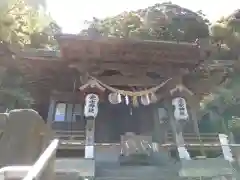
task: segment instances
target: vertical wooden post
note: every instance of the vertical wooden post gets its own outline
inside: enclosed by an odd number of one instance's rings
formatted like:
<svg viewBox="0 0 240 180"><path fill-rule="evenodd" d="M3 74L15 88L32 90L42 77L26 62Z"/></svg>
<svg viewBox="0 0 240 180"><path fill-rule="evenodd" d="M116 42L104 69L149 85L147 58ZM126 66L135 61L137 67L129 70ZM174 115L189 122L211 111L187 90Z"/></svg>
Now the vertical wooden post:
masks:
<svg viewBox="0 0 240 180"><path fill-rule="evenodd" d="M94 158L95 151L94 146L95 140L94 136L95 130L95 121L94 123L95 119L93 118L86 118L87 121L86 122L85 133L86 131L86 138L85 143L86 141L85 148L85 158Z"/></svg>
<svg viewBox="0 0 240 180"><path fill-rule="evenodd" d="M171 102L171 101L169 98L167 102L165 102L165 106L167 110L169 118L170 124L176 143L177 146L183 146L184 144L184 139L182 134L182 130L181 126L177 123L173 115L173 108Z"/></svg>
<svg viewBox="0 0 240 180"><path fill-rule="evenodd" d="M174 116L173 112L174 112L173 106L172 104L172 100L170 97L165 104L168 111L169 119L172 130L173 136L174 136L177 147L178 152L179 154L180 160L184 159L189 160L191 159L190 156L185 147L185 144L182 131L183 131L182 126Z"/></svg>
<svg viewBox="0 0 240 180"><path fill-rule="evenodd" d="M184 139L182 133L182 129L181 124L178 123L180 122L177 122L174 116L174 110L172 102L174 96L173 95L179 94L179 90L177 86L181 84L182 84L182 77L180 76L174 78L175 82L176 83L174 83L176 87L170 90L170 92L169 96L167 100L167 102L165 102L168 112L169 119L170 123L172 129L177 147L184 146Z"/></svg>
<svg viewBox="0 0 240 180"><path fill-rule="evenodd" d="M98 95L94 93L89 93L91 94L87 94L85 100L84 114L86 119L86 131L85 152L85 158L89 158L93 159L94 157L95 151L94 146L95 140L94 136L95 132L95 119L98 113L98 109L99 97Z"/></svg>
<svg viewBox="0 0 240 180"><path fill-rule="evenodd" d="M94 143L95 145L95 119L98 114L98 107L101 94L105 91L105 87L104 89L97 81L90 79L89 79L87 83L83 85L79 88L85 98L84 115L84 116L86 119L86 124L85 131L86 135L85 148L85 158L94 158L95 154Z"/></svg>
<svg viewBox="0 0 240 180"><path fill-rule="evenodd" d="M51 99L49 103L49 107L47 121L48 124L51 124L53 120L54 116L54 115L56 104L55 100Z"/></svg>
<svg viewBox="0 0 240 180"><path fill-rule="evenodd" d="M199 129L197 116L196 112L196 108L195 110L194 106L191 106L191 111L190 109L191 113L191 116L192 118L194 131L196 134L200 143L200 151L202 155L203 156L207 157L206 156L206 155L204 147L202 144L202 142Z"/></svg>
<svg viewBox="0 0 240 180"><path fill-rule="evenodd" d="M73 113L73 104L67 104L66 115L66 120L67 122L71 122L72 121Z"/></svg>
<svg viewBox="0 0 240 180"><path fill-rule="evenodd" d="M166 117L167 113L166 110L163 108L161 108L155 107L153 111L154 115L154 128L153 141L159 143L159 144L163 144L166 143L166 138L167 132L168 130L164 121L164 118L168 118Z"/></svg>

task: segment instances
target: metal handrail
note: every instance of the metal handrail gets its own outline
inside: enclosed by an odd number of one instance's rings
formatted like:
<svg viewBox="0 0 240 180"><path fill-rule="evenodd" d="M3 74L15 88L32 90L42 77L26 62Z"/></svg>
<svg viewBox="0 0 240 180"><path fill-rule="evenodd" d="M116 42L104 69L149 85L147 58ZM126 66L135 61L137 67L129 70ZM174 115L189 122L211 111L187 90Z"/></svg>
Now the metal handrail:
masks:
<svg viewBox="0 0 240 180"><path fill-rule="evenodd" d="M27 174L24 178L23 180L34 180L39 178L47 165L48 165L49 160L52 158L55 153L57 149L59 144L59 140L57 139L56 139L51 142L51 143L42 154L36 162L30 169Z"/></svg>

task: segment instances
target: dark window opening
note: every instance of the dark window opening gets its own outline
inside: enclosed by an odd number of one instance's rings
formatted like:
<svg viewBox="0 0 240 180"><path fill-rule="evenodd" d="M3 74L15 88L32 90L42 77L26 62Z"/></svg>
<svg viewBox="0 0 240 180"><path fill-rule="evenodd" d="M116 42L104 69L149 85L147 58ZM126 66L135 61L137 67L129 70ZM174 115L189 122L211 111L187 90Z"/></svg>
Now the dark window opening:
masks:
<svg viewBox="0 0 240 180"><path fill-rule="evenodd" d="M162 77L158 74L159 73L154 72L147 72L146 75L151 78L154 79L158 79Z"/></svg>
<svg viewBox="0 0 240 180"><path fill-rule="evenodd" d="M104 72L99 75L100 76L109 76L118 75L122 75L120 71L114 70L105 70Z"/></svg>

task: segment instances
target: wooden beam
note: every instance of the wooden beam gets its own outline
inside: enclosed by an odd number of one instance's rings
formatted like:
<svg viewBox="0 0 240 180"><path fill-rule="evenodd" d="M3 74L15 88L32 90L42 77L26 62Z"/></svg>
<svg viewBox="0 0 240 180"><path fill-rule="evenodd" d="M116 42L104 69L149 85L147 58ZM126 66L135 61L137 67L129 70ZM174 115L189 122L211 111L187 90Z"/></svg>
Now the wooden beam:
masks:
<svg viewBox="0 0 240 180"><path fill-rule="evenodd" d="M116 76L99 77L98 76L98 80L99 80L104 83L108 85L121 86L146 86L146 87L158 85L162 83L164 81L160 79L156 80L154 80L150 78L144 76L142 77L132 77L120 76L114 75Z"/></svg>
<svg viewBox="0 0 240 180"><path fill-rule="evenodd" d="M70 103L77 102L82 102L81 98L80 97L80 91L79 93L67 92L63 92L53 91L51 95L51 99L56 101L69 102L69 103L72 102Z"/></svg>
<svg viewBox="0 0 240 180"><path fill-rule="evenodd" d="M178 76L184 72L189 71L187 70L192 68L191 67L183 66L173 66L172 64L166 63L159 64L146 62L144 63L137 64L129 62L125 62L107 61L100 61L94 60L92 61L87 61L75 62L71 63L68 65L70 68L74 68L78 70L80 72L84 72L86 71L95 76L97 76L107 70L115 70L120 72L121 74L126 75L141 76L145 75L150 72L151 73L155 73L162 77L161 78L174 76L172 75Z"/></svg>

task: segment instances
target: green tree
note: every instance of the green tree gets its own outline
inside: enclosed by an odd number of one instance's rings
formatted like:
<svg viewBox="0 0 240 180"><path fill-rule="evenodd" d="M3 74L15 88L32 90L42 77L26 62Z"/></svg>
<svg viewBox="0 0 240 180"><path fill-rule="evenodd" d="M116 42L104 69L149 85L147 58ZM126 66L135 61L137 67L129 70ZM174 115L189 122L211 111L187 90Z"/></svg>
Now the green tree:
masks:
<svg viewBox="0 0 240 180"><path fill-rule="evenodd" d="M101 20L96 18L89 22L89 28L84 30L80 32L80 34L92 36L93 35L98 35L102 36L115 37L126 38L128 37L146 40L170 40L183 41L194 42L198 38L208 37L208 23L205 18L203 18L202 14L193 12L187 9L171 3L172 2L165 2L167 3L156 4L152 6L142 9L136 11L124 12L114 17L105 18Z"/></svg>
<svg viewBox="0 0 240 180"><path fill-rule="evenodd" d="M20 48L30 47L33 48L57 48L57 44L54 39L54 34L61 31L60 27L47 15L43 12L30 7L26 4L24 0L10 0L0 3L0 49L5 47L5 51L8 47L13 45ZM30 94L23 86L24 80L24 75L17 71L17 69L1 69L0 76L0 100L5 109L11 109L15 107L29 107L33 101ZM9 58L13 58L12 57L9 51L5 53L9 53Z"/></svg>
<svg viewBox="0 0 240 180"><path fill-rule="evenodd" d="M211 34L214 44L215 42L218 46L220 52L220 50L228 49L230 50L232 55L235 59L239 58L240 53L239 55L240 37L240 10L236 11L229 16L220 18L220 20L216 23L211 26Z"/></svg>
<svg viewBox="0 0 240 180"><path fill-rule="evenodd" d="M225 127L221 128L229 131L234 131L235 133L239 131L239 119L240 115L239 111L240 103L240 83L239 85L240 76L239 72L233 71L228 78L228 82L225 86L221 87L217 87L215 91L208 96L206 96L202 102L203 108L203 112L211 114L211 120L218 124L221 122ZM216 59L235 60L239 60L240 30L240 10L233 12L229 17L222 17L214 24L210 27L211 37L215 47L216 47L218 52L213 51L212 58Z"/></svg>
<svg viewBox="0 0 240 180"><path fill-rule="evenodd" d="M211 122L214 123L218 131L223 131L227 133L230 131L236 130L237 127L239 131L239 123L235 122L239 119L240 115L239 111L240 103L240 83L239 85L240 76L239 74L235 72L229 80L227 84L222 87L218 87L209 95L205 97L202 101L202 110L203 114L210 114L211 116L209 117Z"/></svg>
<svg viewBox="0 0 240 180"><path fill-rule="evenodd" d="M40 47L46 47L50 44L51 46L51 36L53 36L53 32L48 31L49 35L45 33L47 27L51 27L50 25L54 23L52 19L47 15L43 12L30 7L26 4L24 0L8 0L7 3L1 4L0 9L0 38L1 40L10 44L21 45L21 46L28 45L36 46L36 39L38 39L38 43L42 45Z"/></svg>

